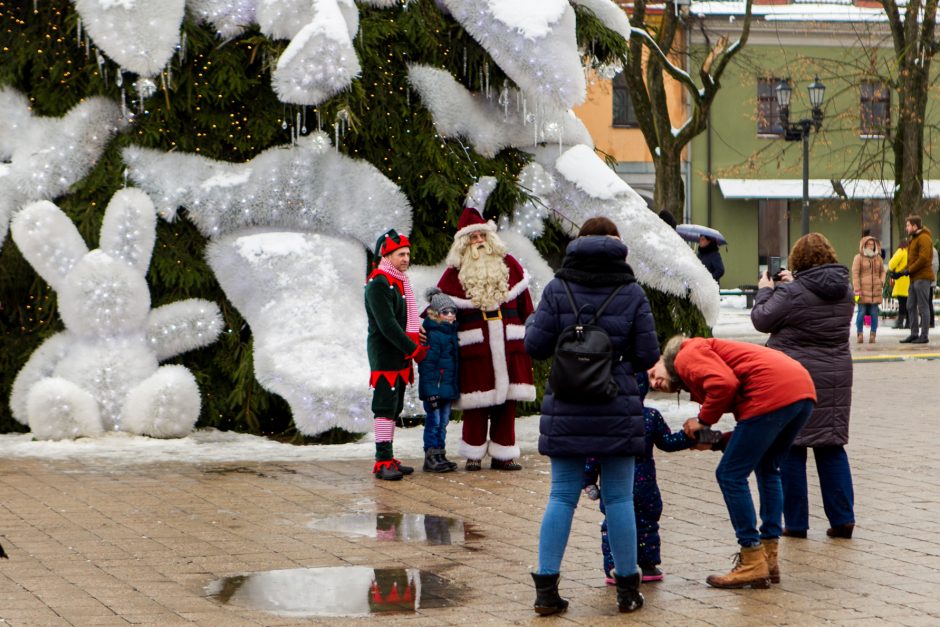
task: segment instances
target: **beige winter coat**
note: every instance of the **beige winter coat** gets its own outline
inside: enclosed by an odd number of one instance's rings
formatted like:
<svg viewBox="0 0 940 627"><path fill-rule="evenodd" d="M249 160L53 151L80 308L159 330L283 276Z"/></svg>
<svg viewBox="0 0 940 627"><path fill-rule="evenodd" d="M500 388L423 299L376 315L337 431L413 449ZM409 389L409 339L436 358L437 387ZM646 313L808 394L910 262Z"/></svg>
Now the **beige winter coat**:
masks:
<svg viewBox="0 0 940 627"><path fill-rule="evenodd" d="M859 298L858 302L862 304L881 304L884 283L886 276L886 268L880 253L881 247L877 239L867 235L860 240L859 253L854 258L852 268L852 276L853 290ZM869 257L864 254L865 244L869 241L873 241L875 245L874 255Z"/></svg>

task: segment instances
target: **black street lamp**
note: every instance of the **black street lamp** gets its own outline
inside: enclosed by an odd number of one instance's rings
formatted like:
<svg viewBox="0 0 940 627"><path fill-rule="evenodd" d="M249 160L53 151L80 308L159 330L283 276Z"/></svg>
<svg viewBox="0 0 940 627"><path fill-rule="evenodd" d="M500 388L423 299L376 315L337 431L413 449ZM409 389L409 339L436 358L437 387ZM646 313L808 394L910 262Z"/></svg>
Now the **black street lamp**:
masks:
<svg viewBox="0 0 940 627"><path fill-rule="evenodd" d="M808 94L811 107L811 118L805 118L793 123L789 122L789 107L792 91L786 80L781 81L776 89L776 93L780 122L783 129L783 136L786 141L794 141L803 140L803 193L801 219L801 227L802 235L806 235L809 231L809 135L811 127L818 132L821 128L823 113L821 108L825 93L825 87L819 80L818 75L808 87Z"/></svg>

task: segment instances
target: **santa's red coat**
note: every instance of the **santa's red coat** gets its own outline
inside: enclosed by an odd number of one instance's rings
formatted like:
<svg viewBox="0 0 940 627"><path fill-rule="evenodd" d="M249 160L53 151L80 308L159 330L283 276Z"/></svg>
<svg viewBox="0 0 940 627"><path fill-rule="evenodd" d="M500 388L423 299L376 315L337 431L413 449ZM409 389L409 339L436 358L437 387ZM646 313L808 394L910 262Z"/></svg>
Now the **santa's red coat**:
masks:
<svg viewBox="0 0 940 627"><path fill-rule="evenodd" d="M534 307L528 290L529 276L514 257L506 254L504 261L509 269L509 291L500 308L502 319L497 318L494 312L486 313L486 321L480 309L472 304L458 278L458 268L448 267L437 286L453 299L458 309L457 319L460 348L459 378L461 395L457 405L461 409L472 409L500 405L508 400L533 401L536 395L533 377L532 363L524 348L525 320L533 311Z"/></svg>

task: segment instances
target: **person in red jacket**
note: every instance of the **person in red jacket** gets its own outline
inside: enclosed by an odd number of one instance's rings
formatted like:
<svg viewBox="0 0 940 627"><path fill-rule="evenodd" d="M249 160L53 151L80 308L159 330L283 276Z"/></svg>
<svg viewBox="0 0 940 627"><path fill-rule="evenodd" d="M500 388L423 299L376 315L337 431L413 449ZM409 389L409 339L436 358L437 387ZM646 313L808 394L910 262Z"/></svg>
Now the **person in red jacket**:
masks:
<svg viewBox="0 0 940 627"><path fill-rule="evenodd" d="M781 352L754 344L718 339L676 337L667 342L660 359L648 372L652 388L664 392L688 391L693 401L701 404L698 416L685 422L684 431L692 438L699 429L712 427L726 413L733 413L737 424L726 444L724 455L716 470L716 478L723 495L741 549L736 566L726 575L709 575L706 581L711 586L721 588L767 588L772 580L778 581L777 544L782 531L783 496L779 466L782 458L813 410L816 400L815 387L809 374L800 363ZM761 525L759 529L747 479L753 471L756 477L760 499Z"/></svg>

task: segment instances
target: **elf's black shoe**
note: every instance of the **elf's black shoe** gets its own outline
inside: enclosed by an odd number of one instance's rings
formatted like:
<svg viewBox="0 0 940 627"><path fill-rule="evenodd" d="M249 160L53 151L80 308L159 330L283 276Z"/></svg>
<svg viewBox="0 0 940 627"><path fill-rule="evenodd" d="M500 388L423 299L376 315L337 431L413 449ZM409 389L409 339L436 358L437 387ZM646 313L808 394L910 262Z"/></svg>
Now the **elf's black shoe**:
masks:
<svg viewBox="0 0 940 627"><path fill-rule="evenodd" d="M413 467L403 465L398 459L393 458L391 461L399 471L404 475L411 475L414 471Z"/></svg>
<svg viewBox="0 0 940 627"><path fill-rule="evenodd" d="M385 460L375 462L373 473L376 479L395 481L403 479L403 475L395 465L393 460Z"/></svg>

